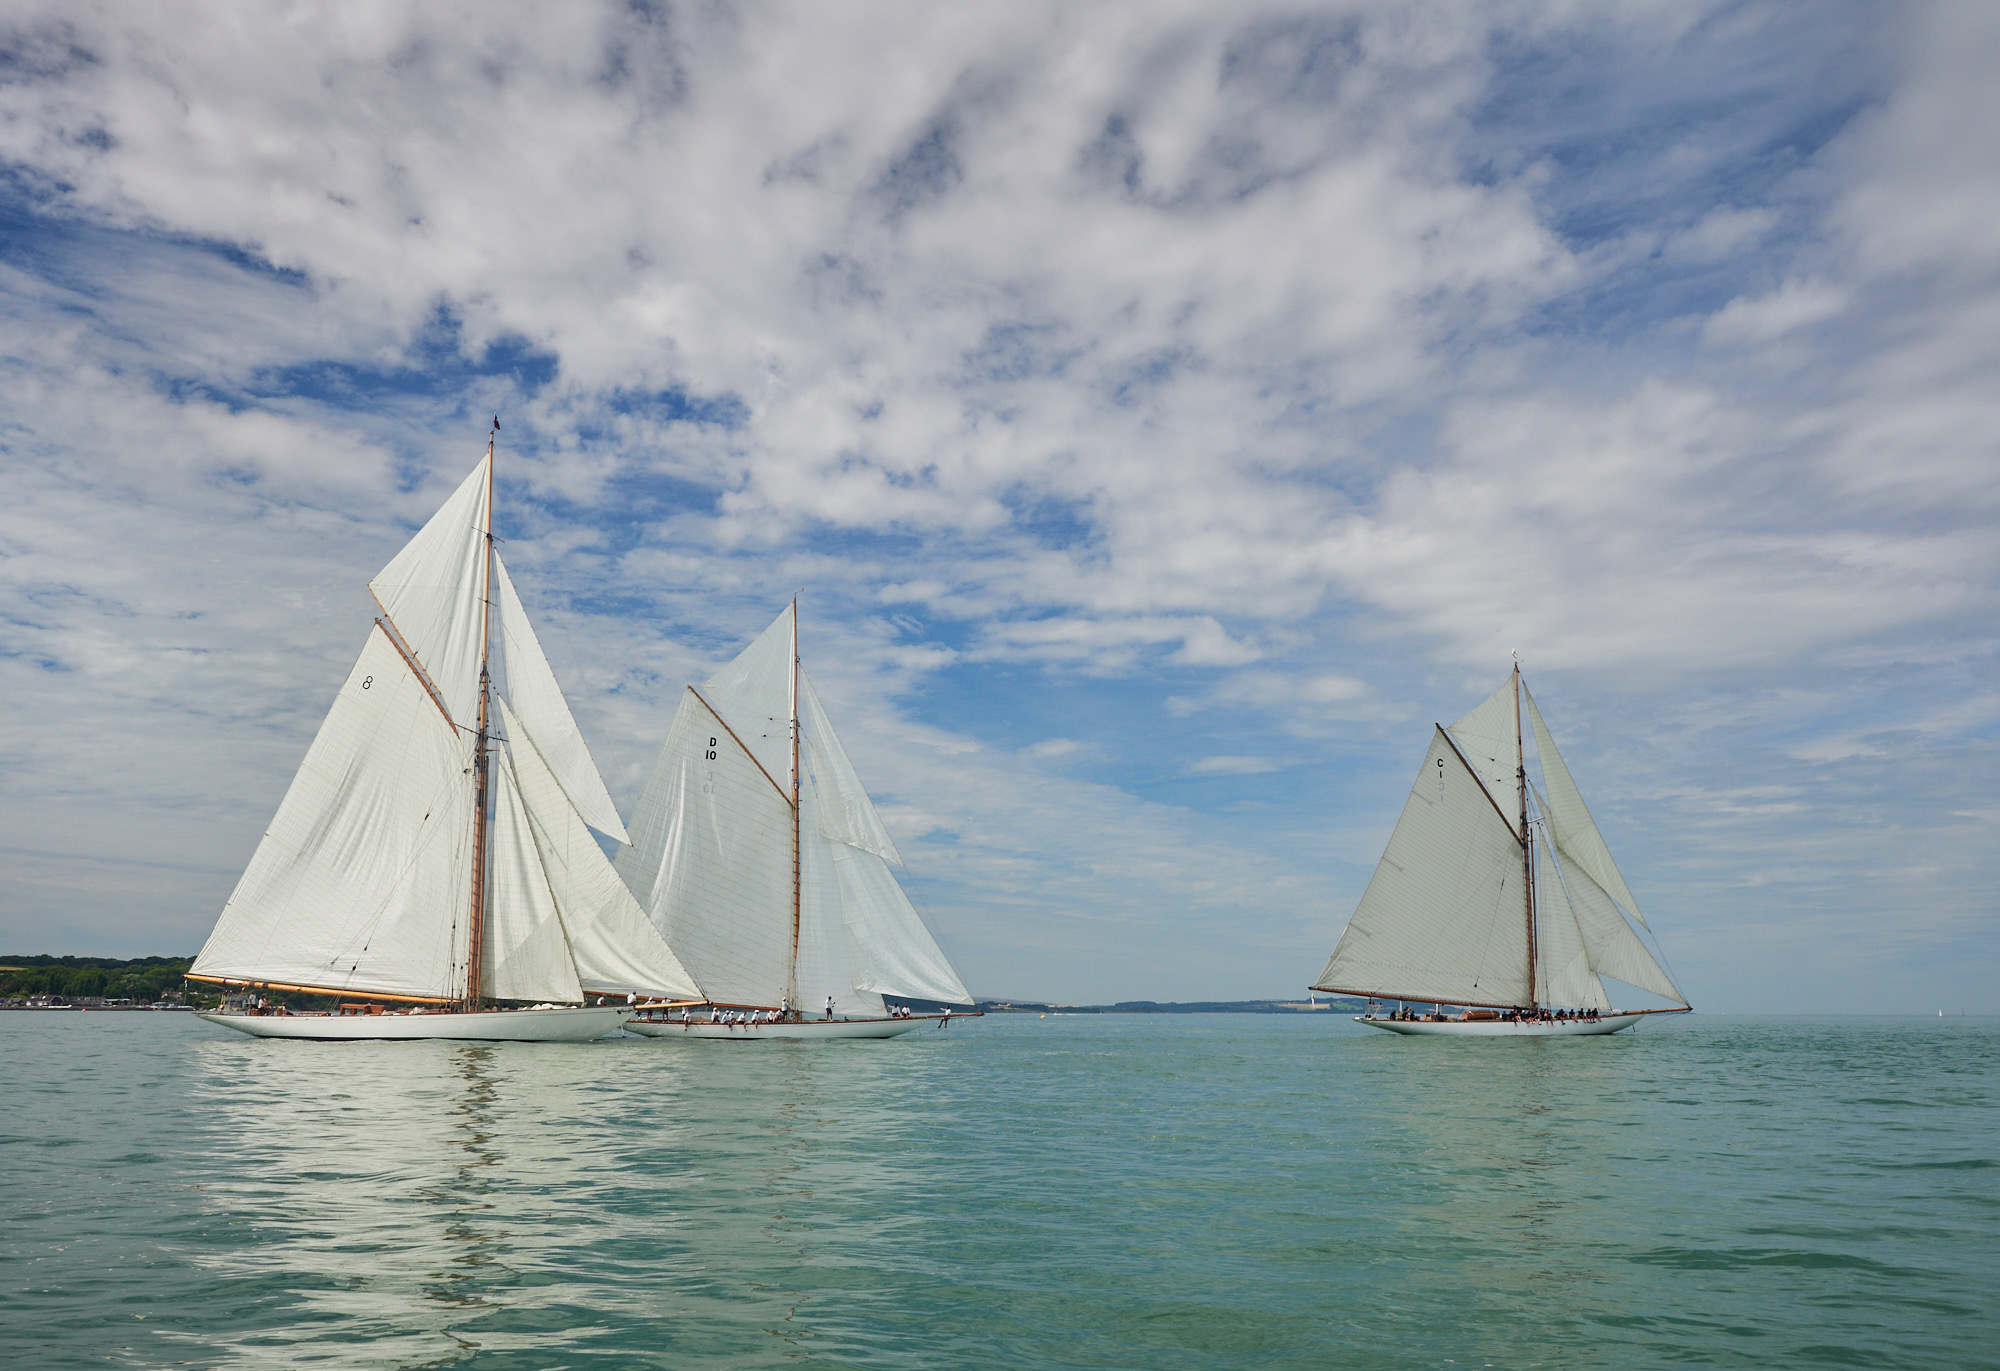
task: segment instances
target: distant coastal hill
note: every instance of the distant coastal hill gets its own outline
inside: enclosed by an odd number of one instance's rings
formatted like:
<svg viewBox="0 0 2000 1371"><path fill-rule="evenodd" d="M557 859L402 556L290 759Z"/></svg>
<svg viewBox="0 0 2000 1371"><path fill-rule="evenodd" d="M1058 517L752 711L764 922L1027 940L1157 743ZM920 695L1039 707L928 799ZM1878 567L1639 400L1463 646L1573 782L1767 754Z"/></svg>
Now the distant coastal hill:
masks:
<svg viewBox="0 0 2000 1371"><path fill-rule="evenodd" d="M48 955L0 954L0 998L122 999L144 1004L179 999L184 975L191 966L192 957L154 957L119 959ZM976 1007L987 1013L1136 1014L1236 1013L1243 1014L1308 1014L1316 1012L1355 1012L1362 1008L1361 1001L1321 996L1307 1000L1255 1000L1179 1002L1128 1001L1111 1004L1079 1005L1017 1000L981 999ZM910 1007L931 1012L944 1008L942 1004L911 1000Z"/></svg>
<svg viewBox="0 0 2000 1371"><path fill-rule="evenodd" d="M1131 1013L1143 1014L1210 1013L1282 1014L1306 1014L1331 1011L1354 1012L1363 1008L1362 1001L1321 996L1307 1001L1287 1000L1265 1000L1177 1002L1131 1001L1102 1005L1076 1005L1007 1000L980 1000L979 1010L992 1013L1043 1013L1088 1014Z"/></svg>
<svg viewBox="0 0 2000 1371"><path fill-rule="evenodd" d="M177 997L192 957L152 957L124 959L40 955L0 954L0 998L55 997L66 999L127 999L141 1004Z"/></svg>

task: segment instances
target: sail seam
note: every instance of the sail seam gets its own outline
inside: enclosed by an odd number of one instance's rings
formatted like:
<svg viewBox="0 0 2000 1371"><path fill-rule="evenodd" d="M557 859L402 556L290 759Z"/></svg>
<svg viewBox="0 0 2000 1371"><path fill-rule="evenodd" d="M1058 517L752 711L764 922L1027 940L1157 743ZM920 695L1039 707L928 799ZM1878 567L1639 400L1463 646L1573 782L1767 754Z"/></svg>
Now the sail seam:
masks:
<svg viewBox="0 0 2000 1371"><path fill-rule="evenodd" d="M406 644L400 632L371 588L370 593L383 613L375 622L384 629L385 636L402 657L449 725L455 729L459 727L452 718L437 688L412 651Z"/></svg>
<svg viewBox="0 0 2000 1371"><path fill-rule="evenodd" d="M788 807L796 808L793 801L763 766L752 750L747 747L714 707L706 700L693 685L686 688L716 720L736 744L765 777Z"/></svg>
<svg viewBox="0 0 2000 1371"><path fill-rule="evenodd" d="M1500 808L1483 780L1472 766L1447 728L1440 724L1435 726L1451 746L1458 759L1475 781L1481 792L1487 799L1517 845L1525 847L1511 822Z"/></svg>

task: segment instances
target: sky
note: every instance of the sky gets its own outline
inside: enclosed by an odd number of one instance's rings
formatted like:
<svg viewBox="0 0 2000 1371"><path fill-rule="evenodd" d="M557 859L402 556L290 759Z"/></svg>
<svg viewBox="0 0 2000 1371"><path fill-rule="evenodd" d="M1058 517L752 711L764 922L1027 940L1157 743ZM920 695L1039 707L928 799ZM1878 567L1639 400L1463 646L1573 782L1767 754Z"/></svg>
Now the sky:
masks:
<svg viewBox="0 0 2000 1371"><path fill-rule="evenodd" d="M975 994L1081 1002L1298 996L1319 972L1372 870L1432 737L1521 666L1678 979L1698 1010L2000 1011L2000 140L2000 10L1986 6L1613 0L928 4L11 3L0 15L0 945L19 952L191 955L228 896L371 624L366 583L474 464L500 415L496 533L613 795L629 813L677 700L800 596L803 658L907 861L904 884Z"/></svg>

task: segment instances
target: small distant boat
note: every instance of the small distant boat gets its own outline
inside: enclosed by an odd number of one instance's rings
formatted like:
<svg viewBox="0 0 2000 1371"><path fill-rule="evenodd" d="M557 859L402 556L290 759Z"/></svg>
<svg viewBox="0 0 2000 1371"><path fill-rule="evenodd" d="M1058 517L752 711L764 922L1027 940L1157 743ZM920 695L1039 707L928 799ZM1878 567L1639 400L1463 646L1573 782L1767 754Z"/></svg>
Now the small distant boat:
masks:
<svg viewBox="0 0 2000 1371"><path fill-rule="evenodd" d="M888 1038L969 1015L892 1012L882 997L971 1006L972 997L892 875L900 858L799 660L796 601L751 645L701 687L687 686L633 817L631 846L616 858L617 869L700 988L702 1004L646 1004L627 1021L627 1030L645 1036L719 1040Z"/></svg>
<svg viewBox="0 0 2000 1371"><path fill-rule="evenodd" d="M1402 1035L1473 1037L1594 1036L1630 1028L1651 1013L1688 1013L1688 1001L1627 921L1645 922L1521 677L1517 662L1506 684L1450 728L1440 725L1373 878L1313 990L1368 997L1369 1011L1356 1021ZM1606 975L1673 1002L1672 1008L1614 1011L1601 979ZM1522 727L1523 703L1532 726L1546 794L1528 779ZM1430 1013L1378 1012L1377 1000L1436 1006Z"/></svg>
<svg viewBox="0 0 2000 1371"><path fill-rule="evenodd" d="M581 1042L617 1032L630 998L695 995L694 983L624 887L589 830L627 841L622 825L492 541L493 441L485 457L440 510L369 585L381 613L257 850L190 971L189 978L239 988L244 1005L200 1016L253 1037L329 1040L378 1039ZM336 996L341 1002L332 1012L292 1013L262 1003L270 989ZM490 650L496 601L508 695L493 687Z"/></svg>

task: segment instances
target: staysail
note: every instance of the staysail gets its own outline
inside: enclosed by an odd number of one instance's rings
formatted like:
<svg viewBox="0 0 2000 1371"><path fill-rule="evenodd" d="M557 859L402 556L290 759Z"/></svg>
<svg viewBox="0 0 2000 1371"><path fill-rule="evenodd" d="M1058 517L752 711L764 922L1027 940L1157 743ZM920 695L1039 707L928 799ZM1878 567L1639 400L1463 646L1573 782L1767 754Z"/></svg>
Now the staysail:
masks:
<svg viewBox="0 0 2000 1371"><path fill-rule="evenodd" d="M538 869L554 903L577 985L585 992L693 998L699 994L691 978L632 897L507 700L498 701L509 736L507 778L518 791L531 833Z"/></svg>
<svg viewBox="0 0 2000 1371"><path fill-rule="evenodd" d="M481 959L482 994L495 999L576 1002L584 998L555 897L550 887L511 760L504 750L494 758L492 769L495 798L492 846L488 876L490 896L485 921L485 954Z"/></svg>
<svg viewBox="0 0 2000 1371"><path fill-rule="evenodd" d="M1539 864L1536 886L1537 962L1537 1003L1604 1010L1612 1007L1592 967L1585 936L1568 898L1545 833L1538 827L1536 833Z"/></svg>
<svg viewBox="0 0 2000 1371"><path fill-rule="evenodd" d="M1439 728L1376 871L1314 989L1392 998L1509 1007L1531 1002L1525 932L1526 900L1521 843L1485 786L1444 730Z"/></svg>
<svg viewBox="0 0 2000 1371"><path fill-rule="evenodd" d="M494 564L499 620L504 644L508 694L520 731L524 731L584 822L624 845L629 839L501 558L495 553Z"/></svg>
<svg viewBox="0 0 2000 1371"><path fill-rule="evenodd" d="M614 864L709 1000L721 1004L776 1005L790 997L796 1007L818 1011L830 997L838 1014L880 1015L883 994L968 1004L972 998L888 869L901 861L804 671L798 673L799 752L798 879L794 889L792 862L791 742L793 609L788 608L761 636L700 688L686 691L630 825L633 843Z"/></svg>
<svg viewBox="0 0 2000 1371"><path fill-rule="evenodd" d="M1543 913L1559 902L1565 915L1573 921L1592 975L1606 975L1675 1002L1687 1004L1685 997L1632 929L1610 897L1591 876L1543 840L1544 876L1537 881L1537 909L1545 928L1550 917ZM1586 1003L1552 998L1553 1004Z"/></svg>
<svg viewBox="0 0 2000 1371"><path fill-rule="evenodd" d="M1534 733L1541 770L1547 787L1547 803L1556 846L1573 864L1583 869L1642 926L1647 924L1595 824L1539 710L1524 684L1522 690Z"/></svg>

